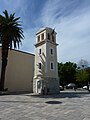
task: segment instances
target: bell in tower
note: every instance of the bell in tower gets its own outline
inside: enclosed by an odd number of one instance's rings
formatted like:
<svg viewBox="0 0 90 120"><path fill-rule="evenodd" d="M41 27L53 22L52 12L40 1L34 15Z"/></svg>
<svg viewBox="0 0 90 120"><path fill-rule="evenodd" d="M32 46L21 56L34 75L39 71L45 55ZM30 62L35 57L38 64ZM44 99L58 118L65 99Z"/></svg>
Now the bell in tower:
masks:
<svg viewBox="0 0 90 120"><path fill-rule="evenodd" d="M58 44L56 42L56 34L55 30L54 30L50 28L46 27L47 28L41 28L38 32L37 30L36 37L36 41L35 48L36 46L35 61L35 68L33 82L33 92L39 94L52 94L59 93L59 82L58 75L57 58L57 46Z"/></svg>

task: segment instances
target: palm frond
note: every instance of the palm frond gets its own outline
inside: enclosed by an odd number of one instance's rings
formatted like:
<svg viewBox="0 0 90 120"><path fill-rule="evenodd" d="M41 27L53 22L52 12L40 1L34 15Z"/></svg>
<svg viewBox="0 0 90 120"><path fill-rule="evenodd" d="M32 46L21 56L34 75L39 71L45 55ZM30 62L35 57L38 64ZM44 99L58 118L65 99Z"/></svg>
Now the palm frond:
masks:
<svg viewBox="0 0 90 120"><path fill-rule="evenodd" d="M0 29L3 31L0 31L1 35L3 35L4 38L9 38L4 40L8 41L8 48L9 46L11 50L12 46L14 46L15 49L18 45L18 49L19 48L19 44L21 44L21 39L25 38L24 37L23 32L23 30L21 26L20 21L18 21L20 18L21 17L15 18L15 13L8 15L8 13L6 9L4 12L3 12L5 16L0 15ZM2 39L1 40L2 42Z"/></svg>
<svg viewBox="0 0 90 120"><path fill-rule="evenodd" d="M4 14L7 20L9 17L7 10L3 11Z"/></svg>

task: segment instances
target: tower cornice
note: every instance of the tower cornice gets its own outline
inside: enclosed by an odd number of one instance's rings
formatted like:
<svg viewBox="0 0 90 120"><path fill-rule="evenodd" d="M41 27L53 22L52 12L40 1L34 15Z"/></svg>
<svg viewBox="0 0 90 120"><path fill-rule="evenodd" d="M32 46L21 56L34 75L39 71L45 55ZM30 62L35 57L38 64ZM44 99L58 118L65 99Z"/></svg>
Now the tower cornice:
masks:
<svg viewBox="0 0 90 120"><path fill-rule="evenodd" d="M51 42L49 43L56 45L56 46L60 45L56 43L49 40L47 40L47 42Z"/></svg>
<svg viewBox="0 0 90 120"><path fill-rule="evenodd" d="M60 45L56 43L46 39L44 40L43 40L35 44L35 48L36 47L40 46L46 43L47 42L48 42L57 46Z"/></svg>
<svg viewBox="0 0 90 120"><path fill-rule="evenodd" d="M36 47L43 45L45 42L45 40L43 40L35 44L35 48Z"/></svg>

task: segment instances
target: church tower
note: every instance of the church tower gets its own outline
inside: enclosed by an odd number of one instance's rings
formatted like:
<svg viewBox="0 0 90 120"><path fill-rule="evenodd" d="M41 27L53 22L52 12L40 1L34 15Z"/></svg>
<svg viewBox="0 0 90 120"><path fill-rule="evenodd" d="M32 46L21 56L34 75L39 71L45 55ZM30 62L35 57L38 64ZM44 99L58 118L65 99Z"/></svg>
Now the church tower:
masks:
<svg viewBox="0 0 90 120"><path fill-rule="evenodd" d="M46 27L47 28L41 28L38 32L37 30L36 37L36 41L35 48L36 46L35 61L35 68L33 82L33 92L39 94L50 94L59 93L59 82L58 75L57 58L57 46L58 44L56 42L56 34L55 30L54 30L50 28Z"/></svg>

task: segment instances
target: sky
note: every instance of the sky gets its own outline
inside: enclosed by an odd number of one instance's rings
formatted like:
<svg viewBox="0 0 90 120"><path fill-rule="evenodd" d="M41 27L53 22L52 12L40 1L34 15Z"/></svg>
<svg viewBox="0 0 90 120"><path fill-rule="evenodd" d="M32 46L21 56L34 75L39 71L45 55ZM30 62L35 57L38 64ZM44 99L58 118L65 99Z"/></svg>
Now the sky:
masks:
<svg viewBox="0 0 90 120"><path fill-rule="evenodd" d="M81 59L85 60L90 64L90 40L90 0L0 0L0 14L4 15L3 14L4 9L8 10L9 14L15 13L15 17L21 17L20 20L24 33L25 38L24 39L22 42L22 46L20 46L20 50L26 52L30 53L35 54L35 47L34 45L36 41L35 39L36 39L35 35L38 30L42 27L50 27L54 29L55 28L56 33L57 31L57 42L59 45L57 48L57 54L58 62L63 62L63 63L71 61L70 62L78 63Z"/></svg>

